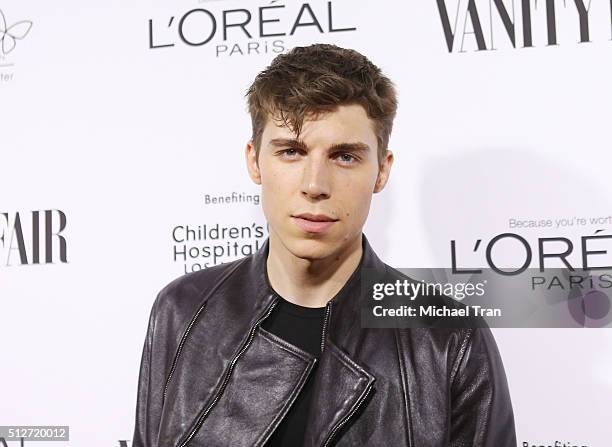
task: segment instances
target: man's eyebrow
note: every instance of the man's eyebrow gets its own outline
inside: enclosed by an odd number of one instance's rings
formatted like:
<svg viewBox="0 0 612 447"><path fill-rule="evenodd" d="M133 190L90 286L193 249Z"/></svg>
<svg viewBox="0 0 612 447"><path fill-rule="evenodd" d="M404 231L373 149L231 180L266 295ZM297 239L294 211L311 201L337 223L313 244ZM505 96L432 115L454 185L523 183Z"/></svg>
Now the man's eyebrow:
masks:
<svg viewBox="0 0 612 447"><path fill-rule="evenodd" d="M371 149L366 143L358 142L352 143L340 143L330 146L329 150L332 151L355 152L367 152Z"/></svg>
<svg viewBox="0 0 612 447"><path fill-rule="evenodd" d="M278 147L285 147L289 146L305 150L307 149L307 146L303 140L298 139L278 138L270 140L270 145Z"/></svg>
<svg viewBox="0 0 612 447"><path fill-rule="evenodd" d="M332 151L359 152L366 152L370 150L370 146L365 143L361 142L354 142L352 143L337 143L330 146L328 150ZM307 149L307 146L303 140L297 139L279 138L275 138L270 141L270 145L278 147L286 147L288 146L305 150Z"/></svg>

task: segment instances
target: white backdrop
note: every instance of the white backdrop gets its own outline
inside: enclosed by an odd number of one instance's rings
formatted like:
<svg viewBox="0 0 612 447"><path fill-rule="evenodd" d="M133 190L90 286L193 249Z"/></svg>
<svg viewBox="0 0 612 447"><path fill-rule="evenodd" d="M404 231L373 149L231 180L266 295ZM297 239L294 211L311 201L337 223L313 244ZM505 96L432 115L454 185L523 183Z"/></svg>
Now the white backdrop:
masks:
<svg viewBox="0 0 612 447"><path fill-rule="evenodd" d="M390 144L396 158L388 187L375 197L365 232L379 256L393 267L450 265L450 241L454 239L465 263L482 264L483 256L470 250L477 238L486 241L506 231L521 234L535 248L540 237L565 237L575 242L571 258L580 263L580 237L610 233L612 208L610 133L612 19L609 1L420 1L408 2L348 0L297 2L204 0L107 2L0 0L2 44L0 51L0 425L70 425L70 445L93 447L131 445L139 362L149 311L157 292L172 279L190 270L239 258L227 246L244 254L267 237L257 189L247 176L243 151L251 130L243 96L253 77L281 51L321 41L358 49L380 66L398 86L400 105ZM495 329L513 398L519 445L561 442L600 447L611 445L612 331L605 329ZM552 228L513 228L510 219L552 219ZM238 228L245 237L214 239L214 228ZM612 246L603 239L597 247L608 252L595 258L601 265L612 264ZM499 7L504 6L515 29L514 46L501 18ZM199 229L208 238L183 241L184 228ZM213 204L207 198L234 194L233 203ZM450 52L440 5L447 6ZM251 22L223 30L223 10L229 23ZM201 256L215 245L220 257ZM34 231L35 212L39 211L38 232Z"/></svg>

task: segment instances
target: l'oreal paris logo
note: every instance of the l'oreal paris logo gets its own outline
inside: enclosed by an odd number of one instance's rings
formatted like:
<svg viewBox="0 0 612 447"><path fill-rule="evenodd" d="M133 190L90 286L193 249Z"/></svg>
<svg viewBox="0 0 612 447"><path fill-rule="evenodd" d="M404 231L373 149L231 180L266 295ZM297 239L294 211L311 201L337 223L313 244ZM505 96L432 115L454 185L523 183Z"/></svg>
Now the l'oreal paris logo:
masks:
<svg viewBox="0 0 612 447"><path fill-rule="evenodd" d="M603 229L598 229L591 235L583 235L577 241L573 241L569 238L561 236L553 237L540 237L532 243L520 234L508 232L496 235L486 242L481 238L476 239L470 250L470 244L459 243L455 240L450 240L450 251L453 274L465 274L482 273L482 269L465 268L466 265L485 265L501 275L518 275L522 273L536 260L539 270L544 271L547 263L556 261L572 271L579 269L586 271L595 270L612 270L612 234L606 234ZM502 268L509 248L516 253L517 265L510 268ZM503 256L501 261L495 258L499 255ZM466 262L468 255L470 259ZM501 251L498 246L502 246Z"/></svg>
<svg viewBox="0 0 612 447"><path fill-rule="evenodd" d="M280 53L285 49L284 37L302 33L314 33L318 35L327 33L355 31L357 28L341 20L340 6L331 1L313 4L307 2L299 4L289 2L285 5L273 0L263 5L244 5L247 7L219 10L221 3L208 1L202 6L168 17L157 17L148 19L148 43L150 49L168 48L183 45L190 47L202 47L214 43L216 56L251 55L273 52ZM343 8L350 8L350 3L344 2Z"/></svg>

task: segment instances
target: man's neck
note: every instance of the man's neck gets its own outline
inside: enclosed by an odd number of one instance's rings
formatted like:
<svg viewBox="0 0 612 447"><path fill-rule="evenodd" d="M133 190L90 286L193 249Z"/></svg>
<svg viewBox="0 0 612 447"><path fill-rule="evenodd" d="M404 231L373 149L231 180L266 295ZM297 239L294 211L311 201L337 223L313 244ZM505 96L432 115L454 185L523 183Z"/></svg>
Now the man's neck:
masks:
<svg viewBox="0 0 612 447"><path fill-rule="evenodd" d="M268 278L275 291L285 299L295 304L307 307L322 307L341 290L357 267L361 259L363 250L361 234L340 252L326 258L313 260L300 258L292 254L271 231L269 239L269 249L267 261Z"/></svg>

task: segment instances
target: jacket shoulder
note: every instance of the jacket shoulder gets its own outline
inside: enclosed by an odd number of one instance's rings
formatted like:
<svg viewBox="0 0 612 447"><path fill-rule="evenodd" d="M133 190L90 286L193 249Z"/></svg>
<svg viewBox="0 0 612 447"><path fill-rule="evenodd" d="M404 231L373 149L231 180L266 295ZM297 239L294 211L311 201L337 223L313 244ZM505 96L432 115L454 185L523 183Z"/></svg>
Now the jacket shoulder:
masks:
<svg viewBox="0 0 612 447"><path fill-rule="evenodd" d="M167 315L171 314L176 318L183 316L188 318L192 316L218 286L224 282L240 265L246 261L248 257L221 264L197 271L184 274L174 279L165 285L159 292L155 300L153 307L153 312L158 315L163 314Z"/></svg>

